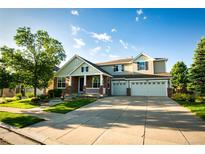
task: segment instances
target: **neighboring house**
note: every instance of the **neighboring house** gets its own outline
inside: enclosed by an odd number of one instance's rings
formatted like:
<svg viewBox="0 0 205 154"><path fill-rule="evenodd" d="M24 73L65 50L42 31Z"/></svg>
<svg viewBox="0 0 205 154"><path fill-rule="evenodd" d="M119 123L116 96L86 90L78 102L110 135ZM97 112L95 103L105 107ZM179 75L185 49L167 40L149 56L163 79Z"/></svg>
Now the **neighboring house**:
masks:
<svg viewBox="0 0 205 154"><path fill-rule="evenodd" d="M80 94L98 94L102 96L105 95L116 95L139 96L169 96L170 80L171 77L169 73L166 73L166 66L167 58L153 58L141 52L137 57L133 58L129 58L116 60L105 62L95 64L77 55L74 56L57 71L54 79L53 86L54 89L62 89L66 95L70 95L75 93Z"/></svg>

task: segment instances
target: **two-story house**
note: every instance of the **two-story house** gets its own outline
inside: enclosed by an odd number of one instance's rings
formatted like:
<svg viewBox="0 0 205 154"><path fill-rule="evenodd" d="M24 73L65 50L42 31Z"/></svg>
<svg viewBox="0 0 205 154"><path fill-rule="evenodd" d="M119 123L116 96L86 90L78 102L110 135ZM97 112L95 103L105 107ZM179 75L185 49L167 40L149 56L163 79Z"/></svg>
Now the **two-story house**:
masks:
<svg viewBox="0 0 205 154"><path fill-rule="evenodd" d="M68 96L74 93L91 95L92 94L107 95L142 96L168 96L168 90L170 87L170 79L171 77L169 73L166 73L166 66L167 58L153 58L143 53L142 53L134 58L130 58L108 61L95 64L77 55L73 56L68 62L64 64L56 74L54 81L53 88L58 89L62 89Z"/></svg>

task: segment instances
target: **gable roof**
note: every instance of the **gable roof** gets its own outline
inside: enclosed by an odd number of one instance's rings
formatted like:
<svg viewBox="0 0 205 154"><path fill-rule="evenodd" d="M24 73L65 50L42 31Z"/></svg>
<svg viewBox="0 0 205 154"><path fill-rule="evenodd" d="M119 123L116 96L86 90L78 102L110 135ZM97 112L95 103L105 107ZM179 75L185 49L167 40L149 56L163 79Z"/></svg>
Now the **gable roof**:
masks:
<svg viewBox="0 0 205 154"><path fill-rule="evenodd" d="M107 72L97 65L79 56L78 57L80 58L84 61L92 66L101 72L110 76L113 76L111 75Z"/></svg>
<svg viewBox="0 0 205 154"><path fill-rule="evenodd" d="M132 63L133 59L134 58L123 58L125 59L120 59L114 60L103 62L95 63L100 66L101 65L107 65L120 64Z"/></svg>
<svg viewBox="0 0 205 154"><path fill-rule="evenodd" d="M135 57L134 60L138 59L140 56L144 56L149 58L150 59L155 60L155 59L144 53L141 53Z"/></svg>

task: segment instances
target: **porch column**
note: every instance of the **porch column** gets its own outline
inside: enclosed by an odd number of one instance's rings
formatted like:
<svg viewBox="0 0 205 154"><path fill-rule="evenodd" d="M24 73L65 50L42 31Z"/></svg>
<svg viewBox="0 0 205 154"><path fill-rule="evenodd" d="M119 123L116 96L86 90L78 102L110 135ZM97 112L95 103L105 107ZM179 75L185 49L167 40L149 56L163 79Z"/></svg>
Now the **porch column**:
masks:
<svg viewBox="0 0 205 154"><path fill-rule="evenodd" d="M69 76L69 81L70 93L69 91L71 97L72 95L72 76Z"/></svg>
<svg viewBox="0 0 205 154"><path fill-rule="evenodd" d="M99 91L100 95L103 95L103 76L104 75L100 74L100 84Z"/></svg>
<svg viewBox="0 0 205 154"><path fill-rule="evenodd" d="M83 90L85 94L86 92L86 83L87 85L86 80L87 82L87 77L88 76L84 75L84 83Z"/></svg>
<svg viewBox="0 0 205 154"><path fill-rule="evenodd" d="M103 76L104 75L100 74L100 86L103 86Z"/></svg>

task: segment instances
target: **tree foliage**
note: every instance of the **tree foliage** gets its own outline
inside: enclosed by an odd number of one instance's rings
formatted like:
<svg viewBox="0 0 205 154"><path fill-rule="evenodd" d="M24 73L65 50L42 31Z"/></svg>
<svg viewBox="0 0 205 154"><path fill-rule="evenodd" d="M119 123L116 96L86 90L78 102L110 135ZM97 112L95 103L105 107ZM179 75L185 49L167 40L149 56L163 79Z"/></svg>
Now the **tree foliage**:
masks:
<svg viewBox="0 0 205 154"><path fill-rule="evenodd" d="M36 89L39 88L39 89L44 88L48 86L48 82L53 76L53 68L57 65L59 65L61 61L65 59L66 55L65 56L65 52L61 43L55 39L49 36L47 32L42 30L38 30L36 33L32 33L29 27L23 27L17 29L17 33L14 37L16 44L19 48L18 50L11 48L5 46L0 49L2 53L2 57L5 59L7 67L9 67L15 71L20 77L20 80L27 85L34 87L34 94L36 97Z"/></svg>
<svg viewBox="0 0 205 154"><path fill-rule="evenodd" d="M172 85L176 91L177 89L180 92L184 91L184 89L185 91L187 86L188 80L187 76L188 70L186 64L182 61L178 61L173 67L171 71L172 79L171 78Z"/></svg>
<svg viewBox="0 0 205 154"><path fill-rule="evenodd" d="M193 61L193 63L190 70L190 79L192 87L195 93L196 94L200 96L205 96L205 38L202 38L198 44L195 51Z"/></svg>

